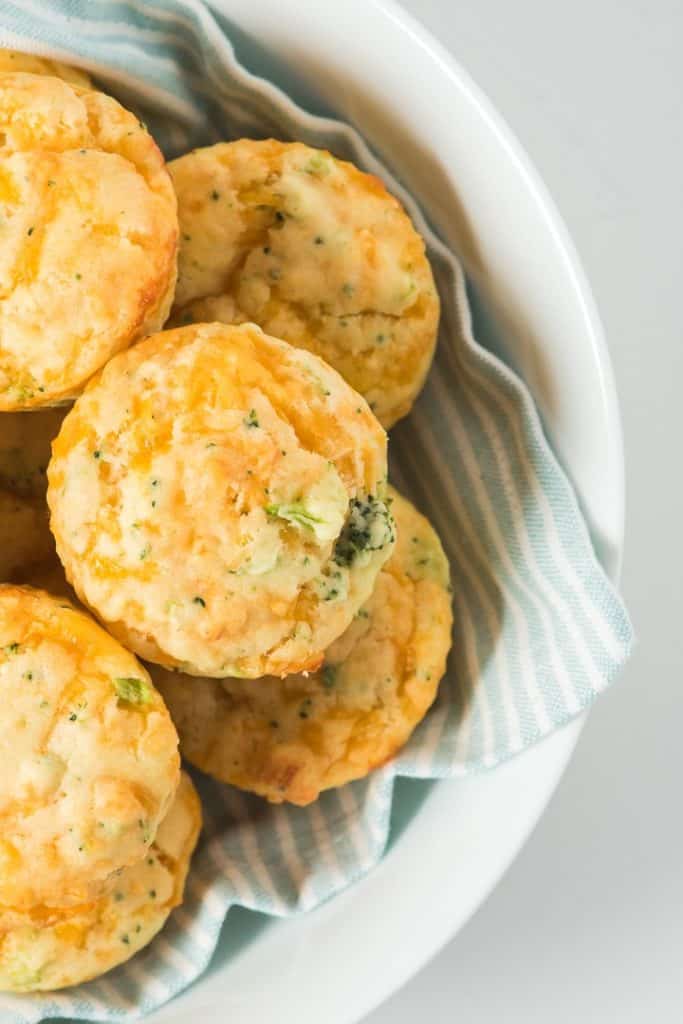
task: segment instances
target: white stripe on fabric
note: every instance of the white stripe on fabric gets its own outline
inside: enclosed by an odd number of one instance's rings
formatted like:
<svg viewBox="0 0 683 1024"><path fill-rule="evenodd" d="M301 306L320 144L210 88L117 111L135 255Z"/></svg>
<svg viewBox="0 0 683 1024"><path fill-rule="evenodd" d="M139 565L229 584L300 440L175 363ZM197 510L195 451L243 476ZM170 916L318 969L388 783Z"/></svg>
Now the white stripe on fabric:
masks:
<svg viewBox="0 0 683 1024"><path fill-rule="evenodd" d="M103 993L103 996L108 1006L112 1007L116 1010L117 1007L130 1011L135 1009L135 1004L113 981L113 973L99 977L95 982L90 984ZM119 978L124 972L116 972ZM65 1014L69 1012L67 1006L64 1009Z"/></svg>
<svg viewBox="0 0 683 1024"><path fill-rule="evenodd" d="M532 582L527 582L511 555L498 518L486 487L477 471L476 456L469 442L469 437L463 421L460 408L454 403L443 402L446 397L445 385L439 376L435 374L433 386L439 394L446 417L458 432L458 437L463 439L460 451L467 469L468 483L477 499L478 507L486 524L491 540L505 568L511 586L523 594L534 607L545 627L546 636L555 637L555 643L550 642L548 646L554 666L554 676L564 693L569 693L572 688L567 668L560 655L561 639L557 634L555 622L545 603L536 592L536 587L543 589L543 574L532 575ZM513 494L504 491L506 500L511 506L511 518L514 524L512 535L522 548L526 548L528 540L522 514L522 505L518 498L513 504ZM562 619L562 624L570 629L571 615L568 620ZM540 700L540 688L536 687L536 696ZM506 590L506 598L510 599L511 593Z"/></svg>
<svg viewBox="0 0 683 1024"><path fill-rule="evenodd" d="M313 837L317 840L316 852L325 868L326 875L330 880L331 887L337 890L343 886L346 876L346 871L337 856L334 844L325 817L317 801L309 809Z"/></svg>
<svg viewBox="0 0 683 1024"><path fill-rule="evenodd" d="M166 932L162 932L155 938L155 952L163 957L164 960L176 970L180 972L187 980L192 980L196 975L195 966L193 962L181 949L169 942L166 936Z"/></svg>
<svg viewBox="0 0 683 1024"><path fill-rule="evenodd" d="M171 994L168 985L162 978L150 973L141 966L139 958L134 957L126 964L126 972L128 976L136 981L142 990L147 991L155 1000L162 1001L166 1001Z"/></svg>
<svg viewBox="0 0 683 1024"><path fill-rule="evenodd" d="M349 785L338 790L341 804L346 814L350 839L355 850L359 864L368 865L372 863L374 858L374 851L369 842L367 833L362 826L363 816L363 809L357 798L355 789ZM376 845L376 836L370 822L370 827L373 837L373 846Z"/></svg>
<svg viewBox="0 0 683 1024"><path fill-rule="evenodd" d="M212 952L215 944L215 934L207 932L195 918L181 905L173 911L176 922L183 930L188 937L202 950ZM222 910L221 921L224 914L224 905L222 905Z"/></svg>
<svg viewBox="0 0 683 1024"><path fill-rule="evenodd" d="M548 730L549 720L543 697L537 683L531 646L530 628L529 623L513 591L504 578L500 576L497 581L505 601L505 607L511 611L517 627L517 636L524 653L528 671L522 666L520 679L539 718L539 728ZM458 489L451 477L441 452L434 448L432 455L439 469L439 481L448 496L451 507L461 509L459 520L473 551L477 552L479 560L487 565L487 557L469 513L461 503ZM482 489L477 478L476 460L470 447L464 443L458 448L467 466L467 483L474 493L480 500L480 509L489 526L490 535L497 554L511 576L515 577L515 568L505 550L501 550L501 540L493 511L481 505ZM426 439L420 418L416 418L414 426L424 446ZM555 668L557 672L565 672L565 668L555 651ZM452 410L450 418L457 423L459 441L461 425L457 412Z"/></svg>
<svg viewBox="0 0 683 1024"><path fill-rule="evenodd" d="M573 592L581 604L584 616L594 627L604 648L611 659L618 659L621 652L621 647L609 623L601 616L596 614L595 604L590 594L586 592L584 579L578 574L567 553L557 528L557 523L545 490L540 484L534 490L534 497L542 514L546 532L552 552L559 556L560 570L557 575L562 575L566 583L573 587ZM521 435L519 420L511 403L506 403L510 411L508 422L511 428L518 459L527 470L527 481L531 480L532 470ZM500 406L502 402L502 395L494 391L486 382L482 375L477 376L492 402ZM502 452L500 459L501 471L508 477L509 486L518 485L511 476L509 461ZM473 395L472 400L483 421L491 423L491 418L484 404ZM553 594L557 592L547 583L548 599L553 601ZM579 635L574 637L578 646L584 647ZM535 555L530 556L536 561Z"/></svg>
<svg viewBox="0 0 683 1024"><path fill-rule="evenodd" d="M278 879L273 876L269 866L263 858L256 827L252 823L248 817L245 798L242 793L236 792L234 796L237 803L241 805L243 821L239 831L240 843L245 855L245 862L251 869L256 883L261 887L263 892L271 902L275 913L282 915L288 903L281 893L284 881L284 877Z"/></svg>
<svg viewBox="0 0 683 1024"><path fill-rule="evenodd" d="M482 575L487 575L485 558L481 562L481 568L478 573L459 539L459 527L462 521L463 508L458 497L457 505L451 507L458 512L454 522L447 518L447 529L440 529L448 551L456 555L456 570L460 577L464 577L476 595L486 620L491 639L493 659L503 696L505 712L508 723L508 738L511 743L521 743L519 717L514 702L514 691L507 649L499 640L503 625L502 617L482 582ZM460 589L460 579L453 578L454 600L458 613L456 624L465 630L470 666L469 681L473 687L483 675L483 667L479 661L476 645L476 630L470 615L470 610ZM406 452L404 458L409 461L414 472L419 475L411 452ZM534 671L529 658L528 671ZM521 671L528 669L523 665ZM428 753L433 757L433 750Z"/></svg>
<svg viewBox="0 0 683 1024"><path fill-rule="evenodd" d="M226 879L232 886L236 896L240 903L255 909L258 902L254 898L253 882L244 873L236 858L228 856L221 841L213 840L207 846L207 852L218 868L219 875Z"/></svg>
<svg viewBox="0 0 683 1024"><path fill-rule="evenodd" d="M272 817L282 854L282 859L294 888L300 892L298 903L300 909L307 909L315 901L311 898L309 874L299 854L293 834L291 823L288 815L282 805L276 805L273 809Z"/></svg>
<svg viewBox="0 0 683 1024"><path fill-rule="evenodd" d="M494 455L508 501L513 502L512 517L518 528L515 532L525 555L525 563L531 571L534 582L571 634L583 663L587 677L594 686L598 672L586 650L572 611L560 594L547 579L542 568L538 564L535 552L524 525L523 508L518 481L513 479L505 453L505 445L498 426L480 401L470 392L469 397L484 429ZM527 454L520 450L519 457L526 470L526 482L532 491L535 502L542 508L547 499L541 484L531 468ZM570 713L576 713L576 694L571 682L563 671L557 678ZM553 526L548 545L552 553L558 552L565 563L563 549L556 532ZM518 427L515 409L510 404L507 408L506 423L514 431ZM437 374L434 379L434 386L440 392L443 404L444 383ZM542 604L530 588L525 588L527 594L540 610ZM493 400L504 415L503 396L498 392ZM489 502L479 501L482 509L487 508L494 522L495 515ZM500 550L507 547L501 535L500 540ZM470 479L476 487L475 474L471 472ZM577 577L573 573L568 576L572 582ZM483 484L480 489L480 498L484 492ZM452 360L454 371L459 369Z"/></svg>
<svg viewBox="0 0 683 1024"><path fill-rule="evenodd" d="M206 882L203 876L194 871L189 874L187 882L187 891L201 903L203 912L208 912L216 919L222 919L225 915L225 903L223 898L215 891L214 887ZM217 858L220 875L223 874L224 866L231 873L225 878L237 891L238 895L246 892L249 887L242 875L231 860L226 857L224 851L216 843L216 847L221 849L222 856ZM232 871L240 880L237 885L233 880ZM181 906L178 910L184 912Z"/></svg>

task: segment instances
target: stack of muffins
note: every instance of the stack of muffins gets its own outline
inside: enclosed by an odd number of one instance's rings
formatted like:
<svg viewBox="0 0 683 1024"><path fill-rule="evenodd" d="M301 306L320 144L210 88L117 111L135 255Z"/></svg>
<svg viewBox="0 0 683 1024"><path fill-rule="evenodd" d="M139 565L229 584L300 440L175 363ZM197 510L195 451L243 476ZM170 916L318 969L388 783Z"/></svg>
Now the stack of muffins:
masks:
<svg viewBox="0 0 683 1024"><path fill-rule="evenodd" d="M167 165L143 123L74 69L7 51L0 55L0 279L0 759L0 990L28 991L72 985L111 969L150 941L179 901L201 822L199 801L177 752L213 777L276 801L308 805L324 790L364 776L398 751L432 704L445 669L452 623L447 559L430 523L387 484L387 429L409 411L430 369L440 306L422 241L405 212L379 181L331 155L299 143L241 140L194 151Z"/></svg>

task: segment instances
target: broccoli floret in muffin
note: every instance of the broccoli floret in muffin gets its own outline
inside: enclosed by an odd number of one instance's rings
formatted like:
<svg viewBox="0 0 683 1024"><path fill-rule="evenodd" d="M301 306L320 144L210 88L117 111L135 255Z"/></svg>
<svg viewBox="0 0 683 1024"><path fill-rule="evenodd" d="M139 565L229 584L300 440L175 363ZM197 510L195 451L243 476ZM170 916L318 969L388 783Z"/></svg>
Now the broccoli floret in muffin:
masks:
<svg viewBox="0 0 683 1024"><path fill-rule="evenodd" d="M153 678L167 701L180 735L181 751L193 764L222 781L259 794L274 802L287 801L304 805L316 799L321 791L363 777L398 751L427 712L436 695L450 645L452 620L448 561L433 527L404 499L390 489L398 536L391 558L383 566L370 597L344 633L325 652L325 661L316 671L291 675L284 678L264 677L257 681L193 679L152 667ZM359 558L392 527L380 501L374 499L355 506L348 529L356 539L348 542L348 557ZM344 569L338 566L320 580L323 599L334 602L343 583Z"/></svg>
<svg viewBox="0 0 683 1024"><path fill-rule="evenodd" d="M395 537L394 523L387 504L371 495L362 499L356 498L352 500L348 517L341 534L335 546L334 559L338 565L349 567L356 563L370 552L379 550L394 543Z"/></svg>

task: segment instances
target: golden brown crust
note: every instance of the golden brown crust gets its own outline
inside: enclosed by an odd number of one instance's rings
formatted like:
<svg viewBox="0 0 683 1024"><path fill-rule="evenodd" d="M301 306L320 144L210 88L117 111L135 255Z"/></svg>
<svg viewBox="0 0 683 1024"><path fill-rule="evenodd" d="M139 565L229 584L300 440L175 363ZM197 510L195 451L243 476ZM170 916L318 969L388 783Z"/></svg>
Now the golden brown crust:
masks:
<svg viewBox="0 0 683 1024"><path fill-rule="evenodd" d="M76 402L56 440L48 472L51 525L69 581L121 641L145 658L196 674L256 676L317 667L325 649L345 628L366 598L393 542L391 519L383 501L386 472L386 435L362 399L319 358L265 335L257 326L197 325L153 336L111 361Z"/></svg>
<svg viewBox="0 0 683 1024"><path fill-rule="evenodd" d="M177 787L179 768L177 737L164 704L141 665L88 616L65 601L29 587L2 585L0 589L0 673L4 710L0 720L0 763L14 766L14 771L0 773L0 904L22 907L41 902L51 905L69 905L90 897L113 872L140 859L150 844Z"/></svg>
<svg viewBox="0 0 683 1024"><path fill-rule="evenodd" d="M396 493L393 506L398 532L397 548L380 573L373 595L343 636L326 653L325 665L313 674L255 680L199 680L151 667L150 671L166 701L180 735L181 751L190 762L222 781L257 793L274 802L288 801L302 806L316 799L321 791L360 778L390 758L403 746L432 703L445 668L450 642L452 620L447 561L436 534L426 519Z"/></svg>
<svg viewBox="0 0 683 1024"><path fill-rule="evenodd" d="M423 242L402 207L377 178L362 172L351 164L303 144L244 140L198 149L168 165L178 197L181 234L178 281L173 323L206 321L255 322L267 332L321 356L363 395L386 428L408 412L423 384L433 356L439 317L439 301Z"/></svg>
<svg viewBox="0 0 683 1024"><path fill-rule="evenodd" d="M111 97L43 75L0 73L0 213L3 219L3 244L0 256L0 410L26 409L63 402L78 393L86 381L112 355L161 326L170 306L176 274L177 222L175 198L162 155L143 125Z"/></svg>
<svg viewBox="0 0 683 1024"><path fill-rule="evenodd" d="M0 907L0 991L24 992L57 989L82 983L106 972L128 959L150 942L163 926L173 908L181 903L188 869L201 827L201 807L198 796L188 776L182 773L178 790L149 851L137 864L123 870L108 893L92 903L58 909L41 906L22 911Z"/></svg>

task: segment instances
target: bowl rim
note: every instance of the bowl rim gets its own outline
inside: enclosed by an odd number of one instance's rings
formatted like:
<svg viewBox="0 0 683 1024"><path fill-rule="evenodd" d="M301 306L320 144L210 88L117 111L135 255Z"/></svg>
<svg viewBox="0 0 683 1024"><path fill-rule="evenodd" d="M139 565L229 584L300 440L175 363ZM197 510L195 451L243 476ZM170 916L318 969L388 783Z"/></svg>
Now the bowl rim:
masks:
<svg viewBox="0 0 683 1024"><path fill-rule="evenodd" d="M487 775L436 783L410 826L372 873L312 913L267 927L258 940L192 990L152 1016L152 1021L180 1022L194 1007L203 1011L206 1022L221 1021L230 1010L242 1024L258 1024L275 1011L281 1023L315 1024L322 1018L329 1024L356 1024L420 970L459 931L500 880L535 827L568 764L587 717L586 712L563 729ZM623 440L615 384L603 329L591 290L570 235L547 189L522 146L497 110L452 54L419 21L392 0L345 0L346 16L371 10L425 52L445 82L476 111L521 177L563 265L575 306L579 309L600 388L602 411L609 433L614 501L609 527L613 558L606 568L614 583L619 581L623 550L624 522L624 465ZM434 878L447 869L435 842L419 830L438 820L440 852L456 850L460 832L452 807L471 810L496 789L498 801L509 800L506 840L494 858L482 843L482 862L475 888L466 899L454 899L448 888L431 881L420 902L406 896L398 914L391 905L392 894L416 857L427 857ZM242 26L256 28L271 10L289 11L302 23L317 5L314 0L211 0L211 5ZM409 940L399 948L395 939L409 930ZM331 956L339 967L333 982L329 964ZM386 956L386 942L392 942L391 957ZM425 901L432 897L433 905L425 910ZM264 92L273 87L264 81Z"/></svg>
<svg viewBox="0 0 683 1024"><path fill-rule="evenodd" d="M586 719L586 713L551 737L485 776L436 783L408 828L372 873L311 914L270 927L225 969L216 970L148 1018L160 1022L182 1021L199 1007L207 1024L222 1021L229 1009L241 1024L262 1024L271 1009L282 1023L313 1024L355 1024L411 978L461 929L507 870L541 816L568 763ZM532 162L501 115L452 54L418 20L392 0L345 0L346 14L372 12L422 50L448 86L470 105L519 173L563 265L576 309L580 310L584 331L584 343L590 347L594 371L599 381L603 415L609 431L613 500L608 532L613 557L605 567L615 584L619 582L623 551L625 498L623 439L615 385L604 332L591 290L566 226ZM485 848L475 885L466 900L435 884L447 869L446 855L457 849L460 832L452 807L464 814L496 791L498 801L509 801L506 841L495 857ZM314 0L209 0L209 5L241 24L255 24L267 10L304 19L320 4ZM430 888L392 908L392 893L418 856L430 858ZM347 956L333 986L326 963L334 953L334 941ZM438 844L420 831L427 821L439 821ZM323 969L317 982L311 987L312 956ZM409 928L410 941L397 949L396 934ZM48 52L46 48L18 39L28 50ZM262 984L262 967L271 968L268 987ZM392 957L386 957L386 942L393 940ZM331 1002L336 988L345 997Z"/></svg>

